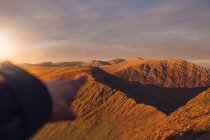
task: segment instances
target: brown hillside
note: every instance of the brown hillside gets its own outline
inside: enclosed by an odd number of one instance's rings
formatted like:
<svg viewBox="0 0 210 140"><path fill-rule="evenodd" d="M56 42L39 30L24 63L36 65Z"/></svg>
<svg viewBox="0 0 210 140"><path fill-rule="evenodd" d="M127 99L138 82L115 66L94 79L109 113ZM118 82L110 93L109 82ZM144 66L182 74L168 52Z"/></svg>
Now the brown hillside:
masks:
<svg viewBox="0 0 210 140"><path fill-rule="evenodd" d="M142 84L151 84L164 87L186 87L190 88L195 87L203 87L210 86L210 70L192 63L182 60L173 59L165 60L144 60L136 58L121 62L123 63L121 63L109 66L103 67L104 70L121 78L130 81L134 81L138 82Z"/></svg>
<svg viewBox="0 0 210 140"><path fill-rule="evenodd" d="M60 139L64 140L73 139L94 139L98 140L105 139L138 139L143 138L146 134L151 133L150 130L168 114L174 111L179 107L184 105L188 101L194 97L204 89L200 88L192 89L174 88L168 89L152 86L144 86L137 83L122 80L105 72L98 68L79 67L75 68L61 68L53 67L49 68L37 67L24 67L28 70L40 78L45 79L62 77L68 79L72 79L77 73L86 72L89 74L89 79L86 84L79 92L74 103L74 107L80 117L74 122L66 122L54 124L49 124L45 127L33 138L38 140L47 139Z"/></svg>
<svg viewBox="0 0 210 140"><path fill-rule="evenodd" d="M209 140L210 136L210 87L209 89L200 94L190 101L186 105L182 107L172 114L164 119L159 125L152 130L155 133L144 139L154 139L158 140L162 139L175 140L181 140L179 139L188 140Z"/></svg>

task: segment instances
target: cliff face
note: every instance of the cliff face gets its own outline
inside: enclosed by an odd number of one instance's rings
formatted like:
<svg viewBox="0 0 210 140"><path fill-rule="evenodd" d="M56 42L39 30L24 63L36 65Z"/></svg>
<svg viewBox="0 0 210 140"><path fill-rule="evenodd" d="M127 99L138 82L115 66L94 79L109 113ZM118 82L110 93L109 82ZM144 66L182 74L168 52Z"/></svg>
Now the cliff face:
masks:
<svg viewBox="0 0 210 140"><path fill-rule="evenodd" d="M119 64L108 66L102 69L114 75L125 80L138 82L142 84L150 84L159 86L164 87L186 87L190 88L195 87L203 87L210 86L210 70L205 68L183 60L170 59L168 60L147 60L133 59L121 63Z"/></svg>
<svg viewBox="0 0 210 140"><path fill-rule="evenodd" d="M203 92L188 102L187 104L176 111L159 123L152 131L153 131L152 135L151 135L144 139L155 139L159 140L161 139L176 140L180 139L187 140L206 140L210 138L210 87L209 89Z"/></svg>

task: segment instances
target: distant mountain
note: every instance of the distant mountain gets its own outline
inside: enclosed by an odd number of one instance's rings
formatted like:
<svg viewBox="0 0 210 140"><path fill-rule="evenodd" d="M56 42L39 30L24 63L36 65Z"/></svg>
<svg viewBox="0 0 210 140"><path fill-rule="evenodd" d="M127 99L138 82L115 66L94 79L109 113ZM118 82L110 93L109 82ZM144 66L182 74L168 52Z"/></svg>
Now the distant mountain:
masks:
<svg viewBox="0 0 210 140"><path fill-rule="evenodd" d="M63 67L76 66L80 66L84 63L80 61L72 61L70 62L66 62L54 63L55 66Z"/></svg>
<svg viewBox="0 0 210 140"><path fill-rule="evenodd" d="M113 73L123 70L132 66L135 66L140 64L144 59L137 57L136 58L132 58L124 61L120 63L111 65L112 66L104 66L106 67L102 68L110 73Z"/></svg>
<svg viewBox="0 0 210 140"><path fill-rule="evenodd" d="M51 62L43 62L41 63L36 64L28 63L24 63L20 65L23 66L40 66L47 67L45 66L50 67L54 64Z"/></svg>
<svg viewBox="0 0 210 140"><path fill-rule="evenodd" d="M112 74L125 80L138 82L142 84L151 84L164 87L201 87L210 86L210 70L206 68L197 65L186 61L184 60L173 59L163 60L144 60L140 58L133 58L118 64L111 65L109 66L103 67L103 69L111 74Z"/></svg>
<svg viewBox="0 0 210 140"><path fill-rule="evenodd" d="M120 63L126 61L125 59L111 59L113 60L109 60L108 63L111 64L111 65Z"/></svg>
<svg viewBox="0 0 210 140"><path fill-rule="evenodd" d="M113 60L106 61L94 60L87 62L78 61L62 62L52 63L54 62L46 62L35 64L25 63L21 65L25 66L34 66L49 67L66 67L79 66L94 67L99 67L109 65L117 64L122 62L126 60L124 59L111 59Z"/></svg>
<svg viewBox="0 0 210 140"><path fill-rule="evenodd" d="M36 64L32 64L28 63L23 64L23 66L34 66L49 67L69 67L76 66L80 66L84 63L80 61L72 61L70 62L60 62L56 63L50 62L45 62Z"/></svg>
<svg viewBox="0 0 210 140"><path fill-rule="evenodd" d="M126 81L116 77L96 67L46 67L23 67L33 73L37 76L42 79L57 78L62 77L69 80L79 73L84 72L88 73L89 76L88 81L79 92L73 105L78 114L79 118L73 122L65 122L53 124L47 124L33 139L38 140L53 139L71 140L82 139L92 140L94 139L98 140L105 139L111 140L120 139L140 139L153 133L150 132L169 114L173 112L178 108L186 104L189 100L193 98L206 88L163 88L150 85L145 86L135 82Z"/></svg>
<svg viewBox="0 0 210 140"><path fill-rule="evenodd" d="M94 67L100 67L106 65L110 65L110 63L105 61L93 60L89 62L83 64L83 66Z"/></svg>
<svg viewBox="0 0 210 140"><path fill-rule="evenodd" d="M170 115L160 122L152 131L151 135L144 138L144 139L161 140L166 140L164 139L171 140L182 140L180 139L187 140L208 140L210 137L210 87L209 89L203 92L191 100L184 106L180 108L175 112Z"/></svg>

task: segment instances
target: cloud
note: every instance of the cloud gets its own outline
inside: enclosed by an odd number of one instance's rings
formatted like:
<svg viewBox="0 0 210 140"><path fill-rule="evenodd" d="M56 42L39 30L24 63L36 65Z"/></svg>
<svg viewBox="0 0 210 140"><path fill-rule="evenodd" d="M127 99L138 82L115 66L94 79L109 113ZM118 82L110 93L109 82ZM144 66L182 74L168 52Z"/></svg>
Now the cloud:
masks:
<svg viewBox="0 0 210 140"><path fill-rule="evenodd" d="M158 0L154 1L146 0L114 0L108 0L104 1L100 0L38 0L35 1L31 0L0 0L0 16L4 19L0 24L2 26L7 26L12 29L23 45L19 48L25 48L19 55L20 59L25 61L31 59L29 52L33 54L33 61L48 60L57 61L55 60L80 59L92 59L94 56L100 59L116 57L127 57L139 56L147 58L161 58L176 57L188 59L209 59L210 45L209 37L210 37L210 9L210 4L208 0ZM48 52L48 55L43 55Z"/></svg>

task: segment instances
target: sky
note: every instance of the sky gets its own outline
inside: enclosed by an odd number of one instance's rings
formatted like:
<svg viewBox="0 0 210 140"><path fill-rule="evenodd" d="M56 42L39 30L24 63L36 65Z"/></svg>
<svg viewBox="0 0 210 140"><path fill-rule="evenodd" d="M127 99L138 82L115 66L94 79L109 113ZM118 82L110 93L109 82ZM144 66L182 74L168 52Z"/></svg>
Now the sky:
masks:
<svg viewBox="0 0 210 140"><path fill-rule="evenodd" d="M184 59L210 67L210 0L0 0L0 42L3 40L0 44L0 55L7 51L13 51L10 57L19 62L23 62L36 63L46 61L53 61L53 62L78 60L85 61L96 59L105 60L115 58L122 58L141 57L145 59L160 59L175 58Z"/></svg>

